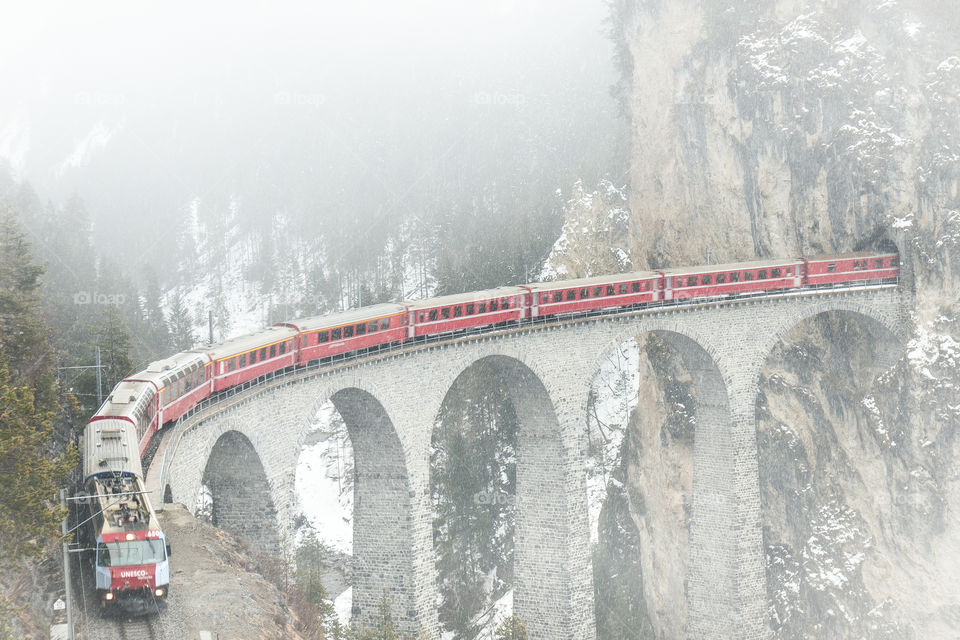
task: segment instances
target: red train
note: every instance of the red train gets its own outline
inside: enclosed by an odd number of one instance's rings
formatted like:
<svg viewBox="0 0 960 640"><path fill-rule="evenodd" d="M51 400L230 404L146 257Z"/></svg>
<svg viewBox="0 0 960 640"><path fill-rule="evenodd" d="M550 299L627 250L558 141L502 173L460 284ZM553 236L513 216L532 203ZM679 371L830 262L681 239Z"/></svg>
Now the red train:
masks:
<svg viewBox="0 0 960 640"><path fill-rule="evenodd" d="M123 418L136 425L141 453L146 449L152 435L165 423L172 422L210 395L279 370L409 342L440 335L461 333L563 315L595 313L623 308L641 309L653 305L688 303L733 296L753 296L806 288L847 286L896 282L899 275L898 254L885 252L864 252L849 254L658 270L516 286L395 304L386 304L289 322L205 348L174 355L119 383L95 417Z"/></svg>

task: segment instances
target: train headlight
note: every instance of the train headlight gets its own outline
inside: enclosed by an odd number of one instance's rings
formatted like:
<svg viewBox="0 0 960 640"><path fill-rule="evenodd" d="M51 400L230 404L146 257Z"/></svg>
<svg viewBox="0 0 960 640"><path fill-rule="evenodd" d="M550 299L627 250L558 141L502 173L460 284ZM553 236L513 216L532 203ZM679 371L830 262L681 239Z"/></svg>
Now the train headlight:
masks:
<svg viewBox="0 0 960 640"><path fill-rule="evenodd" d="M126 541L132 541L136 540L136 534L134 533L127 533L125 537Z"/></svg>
<svg viewBox="0 0 960 640"><path fill-rule="evenodd" d="M104 595L104 600L108 601L112 601L114 598L114 594L111 592L106 592Z"/></svg>
<svg viewBox="0 0 960 640"><path fill-rule="evenodd" d="M155 596L159 598L163 597L165 594L165 590L162 588L156 588L154 592Z"/></svg>

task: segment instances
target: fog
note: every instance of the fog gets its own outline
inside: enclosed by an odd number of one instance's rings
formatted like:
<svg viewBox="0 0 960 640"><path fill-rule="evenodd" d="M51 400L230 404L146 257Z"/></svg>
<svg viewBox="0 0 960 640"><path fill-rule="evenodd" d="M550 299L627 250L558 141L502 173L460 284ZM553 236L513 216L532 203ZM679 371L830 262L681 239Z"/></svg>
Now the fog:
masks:
<svg viewBox="0 0 960 640"><path fill-rule="evenodd" d="M416 1L409 2L285 3L281 5L210 3L62 3L24 4L7 11L0 25L0 159L46 198L61 202L77 194L92 217L98 247L111 247L133 262L164 263L175 249L176 232L192 202L208 210L233 211L238 225L267 227L278 215L293 223L296 233L311 235L347 221L360 244L373 232L375 245L400 222L414 217L436 223L470 207L477 216L490 209L518 214L551 206L550 197L558 188L567 193L578 178L589 184L604 176L622 183L626 138L610 88L616 76L604 23L608 11L603 0L553 2L528 0L475 3Z"/></svg>

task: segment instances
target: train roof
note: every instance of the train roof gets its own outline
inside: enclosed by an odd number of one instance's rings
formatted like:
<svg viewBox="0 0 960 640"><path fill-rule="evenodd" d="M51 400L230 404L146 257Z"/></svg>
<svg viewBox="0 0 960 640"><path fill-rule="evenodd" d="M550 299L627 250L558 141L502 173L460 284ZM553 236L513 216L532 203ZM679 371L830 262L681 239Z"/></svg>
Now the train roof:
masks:
<svg viewBox="0 0 960 640"><path fill-rule="evenodd" d="M528 292L524 287L516 286L509 287L500 287L481 291L450 295L407 302L406 304L410 310L424 309L443 306L480 301L496 298L500 298L524 294Z"/></svg>
<svg viewBox="0 0 960 640"><path fill-rule="evenodd" d="M104 403L95 414L102 416L119 416L124 415L133 417L133 409L143 406L155 393L155 388L149 381L137 379L125 379L118 383L111 392Z"/></svg>
<svg viewBox="0 0 960 640"><path fill-rule="evenodd" d="M162 388L174 377L182 371L188 369L194 369L202 366L209 361L205 353L197 351L188 351L175 354L165 359L150 363L146 369L129 377L124 381L146 381L153 382L158 389Z"/></svg>
<svg viewBox="0 0 960 640"><path fill-rule="evenodd" d="M280 323L276 326L291 327L300 331L311 331L316 329L333 327L375 319L391 315L400 314L405 311L405 306L397 304L379 304L367 307L291 321Z"/></svg>
<svg viewBox="0 0 960 640"><path fill-rule="evenodd" d="M583 287L641 280L659 277L659 273L652 271L636 272L604 275L578 279L572 279L534 283L527 285L533 290L544 290L565 289Z"/></svg>
<svg viewBox="0 0 960 640"><path fill-rule="evenodd" d="M703 265L691 267L686 267L663 269L664 274L669 275L681 275L690 274L711 273L729 271L736 271L797 265L803 262L799 259L782 259L780 260L762 260L736 263L732 263L712 265Z"/></svg>
<svg viewBox="0 0 960 640"><path fill-rule="evenodd" d="M196 352L208 354L212 359L217 360L242 353L296 336L298 331L288 326L272 326L259 331L227 340Z"/></svg>
<svg viewBox="0 0 960 640"><path fill-rule="evenodd" d="M135 425L128 420L117 418L92 419L87 425L84 434L84 478L86 479L94 475L106 473L116 474L129 473L142 477L142 468Z"/></svg>

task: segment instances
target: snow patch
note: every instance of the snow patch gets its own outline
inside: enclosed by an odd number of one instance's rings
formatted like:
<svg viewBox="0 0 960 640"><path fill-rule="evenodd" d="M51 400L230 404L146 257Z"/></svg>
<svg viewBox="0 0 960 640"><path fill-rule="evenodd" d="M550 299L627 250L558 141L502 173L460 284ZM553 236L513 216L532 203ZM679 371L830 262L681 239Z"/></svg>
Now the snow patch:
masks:
<svg viewBox="0 0 960 640"><path fill-rule="evenodd" d="M309 439L316 442L304 447L297 465L295 485L299 508L315 531L318 539L324 545L348 554L352 553L353 532L352 528L353 508L353 471L354 459L352 447L345 425L332 403L328 401L320 409L312 425Z"/></svg>

